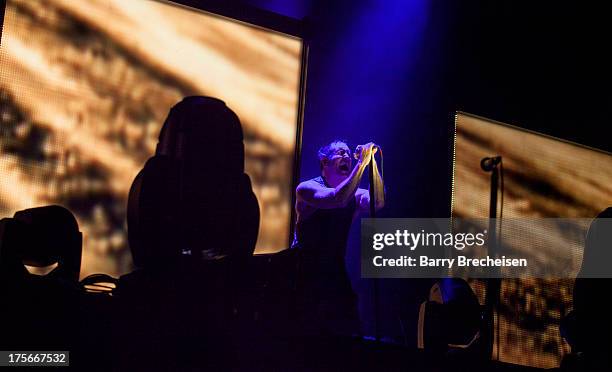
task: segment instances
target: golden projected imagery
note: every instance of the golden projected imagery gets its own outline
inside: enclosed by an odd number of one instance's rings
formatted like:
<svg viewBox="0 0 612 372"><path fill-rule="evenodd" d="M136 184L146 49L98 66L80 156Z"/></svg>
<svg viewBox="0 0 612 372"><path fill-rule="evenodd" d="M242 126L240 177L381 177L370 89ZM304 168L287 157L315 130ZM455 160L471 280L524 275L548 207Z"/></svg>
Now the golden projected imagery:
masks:
<svg viewBox="0 0 612 372"><path fill-rule="evenodd" d="M503 247L531 260L566 268L574 276L554 279L502 279L499 331L499 343L494 346L494 357L498 349L500 361L544 368L558 367L563 354L570 350L559 334L559 322L572 308L573 278L580 268L586 230L591 219L608 206L612 197L612 155L607 153L468 114L458 113L456 119L455 156L453 195L453 217L486 218L489 214L490 174L480 168L480 159L498 155L502 156L503 198L498 197L498 219L503 208L503 219L573 218L572 222L561 229L533 229L544 233L535 236L530 229L511 229L512 223L501 224L501 240ZM483 284L473 280L472 285L483 299Z"/></svg>
<svg viewBox="0 0 612 372"><path fill-rule="evenodd" d="M295 147L302 42L297 39L168 3L148 0L101 0L83 1L61 0L9 0L6 5L0 52L0 216L9 218L17 210L51 204L64 205L75 214L84 237L81 277L98 272L118 276L132 270L132 265L127 242L125 217L128 191L134 177L154 151L161 126L170 108L184 96L207 95L222 99L240 118L244 128L246 159L245 166L260 204L261 224L256 252L275 252L287 247L289 237L291 188Z"/></svg>

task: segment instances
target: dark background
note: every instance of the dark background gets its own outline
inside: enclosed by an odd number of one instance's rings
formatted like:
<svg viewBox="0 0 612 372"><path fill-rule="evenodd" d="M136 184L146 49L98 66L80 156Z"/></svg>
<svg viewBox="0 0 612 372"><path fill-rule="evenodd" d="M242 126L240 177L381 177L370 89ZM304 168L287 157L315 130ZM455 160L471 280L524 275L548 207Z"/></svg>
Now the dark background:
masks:
<svg viewBox="0 0 612 372"><path fill-rule="evenodd" d="M611 43L612 25L607 18L608 10L596 3L510 0L482 1L437 1L417 0L395 1L281 1L251 0L246 4L294 18L305 18L307 39L310 46L300 179L312 178L319 173L315 150L333 138L344 138L354 145L372 140L381 145L384 151L384 168L388 203L381 215L387 217L445 217L450 216L454 113L460 110L605 150L612 151L612 143L607 136L612 116L611 59L606 51ZM381 280L381 333L402 341L402 325L411 335L416 324L416 307L426 296L430 284L411 280ZM348 265L360 296L366 332L373 333L371 282L359 279L358 250L358 226L354 226L350 241ZM406 342L412 346L417 338L411 336Z"/></svg>

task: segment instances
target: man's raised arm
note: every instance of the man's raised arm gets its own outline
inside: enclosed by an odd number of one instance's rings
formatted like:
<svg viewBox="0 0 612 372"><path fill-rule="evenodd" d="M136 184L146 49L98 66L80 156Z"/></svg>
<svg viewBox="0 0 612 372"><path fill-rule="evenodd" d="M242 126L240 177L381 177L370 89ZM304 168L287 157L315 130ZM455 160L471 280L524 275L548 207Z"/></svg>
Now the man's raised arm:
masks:
<svg viewBox="0 0 612 372"><path fill-rule="evenodd" d="M296 191L298 200L306 203L318 209L331 209L345 206L350 199L354 197L355 192L360 182L366 166L360 160L352 171L348 178L343 181L335 188L326 187L312 180L303 182L298 186Z"/></svg>

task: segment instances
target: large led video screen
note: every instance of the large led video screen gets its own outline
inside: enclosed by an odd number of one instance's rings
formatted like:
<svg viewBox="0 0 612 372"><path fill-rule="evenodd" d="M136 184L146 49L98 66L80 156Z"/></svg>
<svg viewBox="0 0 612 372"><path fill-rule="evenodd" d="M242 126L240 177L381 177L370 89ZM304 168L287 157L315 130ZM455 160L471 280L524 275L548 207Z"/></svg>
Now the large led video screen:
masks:
<svg viewBox="0 0 612 372"><path fill-rule="evenodd" d="M532 260L563 261L569 272L577 274L581 267L587 223L600 212L612 204L612 154L491 120L458 112L456 120L455 152L452 213L454 217L485 218L489 216L491 173L481 170L481 159L494 156L502 156L500 171L504 176L499 181L497 216L502 222L500 233L504 249L511 249ZM560 336L559 320L572 309L573 276L544 278L503 279L494 348L493 358L506 362L545 368L557 367L569 347ZM544 232L535 238L528 229L524 231L510 230L510 224L503 225L503 219L520 219L567 218L570 222L562 229L545 231L540 228L533 231ZM483 302L484 296L484 282L473 280L471 284Z"/></svg>
<svg viewBox="0 0 612 372"><path fill-rule="evenodd" d="M302 41L297 38L168 2L148 0L8 0L6 4L0 51L0 217L11 217L16 210L51 204L63 205L75 214L84 237L81 278L95 272L118 276L133 270L126 232L126 208L128 191L135 176L154 151L161 126L170 108L185 96L206 95L221 99L238 114L244 128L246 159L245 166L260 204L261 222L256 253L275 252L286 248L289 240L293 165L296 143L302 50Z"/></svg>

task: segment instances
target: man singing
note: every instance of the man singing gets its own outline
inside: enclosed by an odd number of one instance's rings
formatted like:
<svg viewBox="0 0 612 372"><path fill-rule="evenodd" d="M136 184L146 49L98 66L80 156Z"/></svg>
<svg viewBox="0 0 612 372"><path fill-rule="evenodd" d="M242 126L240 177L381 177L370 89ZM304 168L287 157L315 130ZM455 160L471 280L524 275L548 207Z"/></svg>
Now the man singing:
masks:
<svg viewBox="0 0 612 372"><path fill-rule="evenodd" d="M301 294L303 302L302 311L308 324L318 332L352 334L358 331L357 299L351 287L344 261L348 236L352 222L360 216L370 212L370 191L358 187L365 170L370 163L374 171L374 193L376 211L384 206L384 186L374 156L378 147L372 143L358 146L356 152L358 156L357 164L352 168L352 155L346 143L342 141L334 141L319 150L321 176L300 183L296 190L296 210L297 214L295 236L292 247L300 249L301 263Z"/></svg>

